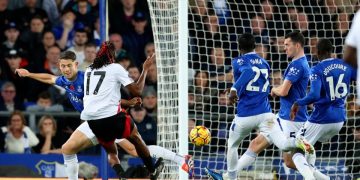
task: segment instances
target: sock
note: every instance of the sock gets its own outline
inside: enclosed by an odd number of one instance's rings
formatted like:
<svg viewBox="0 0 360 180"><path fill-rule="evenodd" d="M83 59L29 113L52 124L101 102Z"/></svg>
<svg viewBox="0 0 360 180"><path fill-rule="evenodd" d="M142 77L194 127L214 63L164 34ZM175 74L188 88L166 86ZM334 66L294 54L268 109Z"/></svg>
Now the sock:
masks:
<svg viewBox="0 0 360 180"><path fill-rule="evenodd" d="M296 166L297 169L301 174L304 178L306 180L315 180L315 178L311 169L311 167L306 160L304 155L300 153L295 153L292 158L293 161Z"/></svg>
<svg viewBox="0 0 360 180"><path fill-rule="evenodd" d="M145 165L148 169L150 173L154 173L155 171L154 165L152 159L152 157L150 156L146 157L142 157L142 159Z"/></svg>
<svg viewBox="0 0 360 180"><path fill-rule="evenodd" d="M293 138L287 138L282 131L277 120L274 120L274 125L269 134L270 137L273 142L280 150L284 151L288 151L293 148L296 147L295 143L295 139Z"/></svg>
<svg viewBox="0 0 360 180"><path fill-rule="evenodd" d="M249 149L247 149L247 150L241 157L238 161L237 166L237 171L241 171L242 169L246 168L252 164L255 160L257 156L257 154L256 153Z"/></svg>
<svg viewBox="0 0 360 180"><path fill-rule="evenodd" d="M123 169L120 164L116 164L112 167L118 176L119 177L124 177L124 173L125 173Z"/></svg>
<svg viewBox="0 0 360 180"><path fill-rule="evenodd" d="M180 166L182 165L185 160L184 157L181 156L173 152L162 147L153 145L148 145L150 146L147 146L149 150L151 156L156 158L161 157L166 160L169 160L175 162Z"/></svg>
<svg viewBox="0 0 360 180"><path fill-rule="evenodd" d="M78 180L78 176L79 166L77 156L76 154L71 155L67 155L63 154L65 167L66 173L68 177L69 180Z"/></svg>

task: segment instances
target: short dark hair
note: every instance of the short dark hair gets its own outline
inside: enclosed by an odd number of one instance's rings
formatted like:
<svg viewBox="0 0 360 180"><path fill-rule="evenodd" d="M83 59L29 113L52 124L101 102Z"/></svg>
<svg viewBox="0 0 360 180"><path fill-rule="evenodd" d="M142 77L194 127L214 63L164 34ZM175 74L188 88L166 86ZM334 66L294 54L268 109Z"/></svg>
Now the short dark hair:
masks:
<svg viewBox="0 0 360 180"><path fill-rule="evenodd" d="M76 59L76 54L72 51L65 51L61 53L59 59L65 59L75 61Z"/></svg>
<svg viewBox="0 0 360 180"><path fill-rule="evenodd" d="M255 49L255 38L252 34L248 33L245 33L241 35L238 40L238 44L239 50L242 50L251 51Z"/></svg>
<svg viewBox="0 0 360 180"><path fill-rule="evenodd" d="M320 39L317 44L317 50L318 52L327 53L332 53L334 48L333 47L333 46L330 40L328 39Z"/></svg>
<svg viewBox="0 0 360 180"><path fill-rule="evenodd" d="M45 92L41 92L38 96L38 99L41 99L39 98L44 99L51 99L51 96L49 92L47 91L43 91Z"/></svg>
<svg viewBox="0 0 360 180"><path fill-rule="evenodd" d="M89 42L85 44L85 48L90 47L92 47L97 48L96 44L92 43L93 42Z"/></svg>
<svg viewBox="0 0 360 180"><path fill-rule="evenodd" d="M293 31L295 32L291 32L285 35L285 39L290 38L292 42L293 41L294 43L298 43L302 46L300 47L304 47L305 42L305 38L304 38L303 34L302 34L298 31Z"/></svg>

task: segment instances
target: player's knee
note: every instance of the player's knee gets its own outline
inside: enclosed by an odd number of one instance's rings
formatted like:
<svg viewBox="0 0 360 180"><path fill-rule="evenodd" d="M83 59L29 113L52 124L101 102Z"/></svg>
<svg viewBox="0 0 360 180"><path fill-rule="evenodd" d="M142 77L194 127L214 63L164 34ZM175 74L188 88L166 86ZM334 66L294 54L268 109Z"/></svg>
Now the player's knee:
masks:
<svg viewBox="0 0 360 180"><path fill-rule="evenodd" d="M113 166L116 164L119 164L120 162L118 158L116 153L108 153L108 160L110 165Z"/></svg>
<svg viewBox="0 0 360 180"><path fill-rule="evenodd" d="M75 147L76 144L75 143L71 141L68 141L62 145L61 150L63 154L68 154L68 155L72 154L76 154L77 153L74 147Z"/></svg>
<svg viewBox="0 0 360 180"><path fill-rule="evenodd" d="M287 167L292 169L296 169L296 167L292 160L292 156L289 154L290 155L286 155L283 157L284 163Z"/></svg>

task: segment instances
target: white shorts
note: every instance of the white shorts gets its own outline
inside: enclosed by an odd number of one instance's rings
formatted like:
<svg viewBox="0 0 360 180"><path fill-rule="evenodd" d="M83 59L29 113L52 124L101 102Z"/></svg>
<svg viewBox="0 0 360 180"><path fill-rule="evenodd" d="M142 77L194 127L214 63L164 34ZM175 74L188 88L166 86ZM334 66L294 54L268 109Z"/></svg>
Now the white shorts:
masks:
<svg viewBox="0 0 360 180"><path fill-rule="evenodd" d="M333 137L333 136L337 135L343 126L344 122L334 123L326 124L322 124L312 123L307 121L301 131L301 132L298 132L297 136L302 135L301 133L302 132L304 132L304 137L309 143L313 145L318 141L323 142L327 141Z"/></svg>
<svg viewBox="0 0 360 180"><path fill-rule="evenodd" d="M272 141L269 135L271 131L273 123L273 118L274 120L275 116L273 113L264 113L258 115L246 117L241 117L235 116L235 117L230 128L230 132L236 133L239 139L243 139L248 136L253 129L259 129L261 135L262 135L266 138L270 145L271 143L272 145Z"/></svg>
<svg viewBox="0 0 360 180"><path fill-rule="evenodd" d="M76 129L78 130L84 134L88 139L90 139L93 144L93 145L97 145L98 143L98 141L95 135L90 128L87 121L85 121Z"/></svg>
<svg viewBox="0 0 360 180"><path fill-rule="evenodd" d="M300 131L303 126L305 122L293 122L295 121L281 119L280 117L277 117L277 120L280 125L281 128L284 134L287 138L291 138L289 137L295 138L298 132Z"/></svg>

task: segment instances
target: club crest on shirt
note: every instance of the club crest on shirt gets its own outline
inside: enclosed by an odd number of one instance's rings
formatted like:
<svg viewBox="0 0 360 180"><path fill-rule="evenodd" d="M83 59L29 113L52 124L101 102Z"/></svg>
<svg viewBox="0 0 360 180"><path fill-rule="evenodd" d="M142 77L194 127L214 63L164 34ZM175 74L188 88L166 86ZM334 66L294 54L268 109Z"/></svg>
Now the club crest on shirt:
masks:
<svg viewBox="0 0 360 180"><path fill-rule="evenodd" d="M316 74L311 74L310 77L310 81L316 80L318 77L318 75Z"/></svg>
<svg viewBox="0 0 360 180"><path fill-rule="evenodd" d="M77 88L77 92L82 92L83 91L81 87L82 86L78 86Z"/></svg>
<svg viewBox="0 0 360 180"><path fill-rule="evenodd" d="M296 67L292 67L289 69L289 73L287 74L292 75L296 75L301 71L295 68Z"/></svg>
<svg viewBox="0 0 360 180"><path fill-rule="evenodd" d="M243 59L238 59L237 62L240 66L243 65L244 61Z"/></svg>
<svg viewBox="0 0 360 180"><path fill-rule="evenodd" d="M74 89L75 89L73 85L70 85L69 88L70 90L74 91Z"/></svg>

